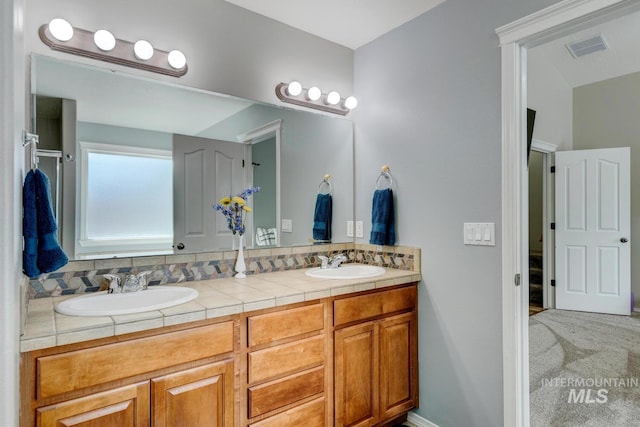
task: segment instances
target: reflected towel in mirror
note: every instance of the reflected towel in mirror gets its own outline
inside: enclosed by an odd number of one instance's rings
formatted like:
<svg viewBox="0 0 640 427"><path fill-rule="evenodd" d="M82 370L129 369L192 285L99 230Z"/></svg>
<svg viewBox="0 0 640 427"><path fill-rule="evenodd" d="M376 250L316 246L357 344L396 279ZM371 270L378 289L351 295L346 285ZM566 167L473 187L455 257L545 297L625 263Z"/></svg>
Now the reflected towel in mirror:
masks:
<svg viewBox="0 0 640 427"><path fill-rule="evenodd" d="M313 239L326 241L331 240L332 205L332 198L331 194L317 194L314 216L313 235Z"/></svg>
<svg viewBox="0 0 640 427"><path fill-rule="evenodd" d="M276 228L272 228L264 229L266 228L256 227L256 246L262 246L277 245L277 232Z"/></svg>

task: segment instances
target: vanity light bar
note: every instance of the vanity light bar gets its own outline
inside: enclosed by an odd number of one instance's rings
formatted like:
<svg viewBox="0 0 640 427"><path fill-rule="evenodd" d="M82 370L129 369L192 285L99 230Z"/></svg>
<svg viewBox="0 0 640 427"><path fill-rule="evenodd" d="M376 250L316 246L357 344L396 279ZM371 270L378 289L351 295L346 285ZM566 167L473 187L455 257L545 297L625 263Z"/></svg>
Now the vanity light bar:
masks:
<svg viewBox="0 0 640 427"><path fill-rule="evenodd" d="M146 41L140 41L135 43L115 38L105 30L100 30L94 33L83 29L73 27L65 21L56 17L50 24L42 25L39 29L40 40L52 49L63 52L82 56L162 74L177 77L185 75L188 69L185 56L179 51L168 52L154 48ZM55 34L54 20L57 25L62 21L66 24L64 36L58 39ZM139 42L143 42L146 49L142 55L139 50L134 50L136 43L140 46ZM106 42L98 42L104 40L106 35ZM109 36L113 37L113 40L109 40Z"/></svg>
<svg viewBox="0 0 640 427"><path fill-rule="evenodd" d="M303 88L299 82L294 81L289 83L279 83L275 89L276 95L281 101L310 108L341 115L346 115L357 106L357 99L352 96L342 99L338 92L334 91L324 94L317 87Z"/></svg>

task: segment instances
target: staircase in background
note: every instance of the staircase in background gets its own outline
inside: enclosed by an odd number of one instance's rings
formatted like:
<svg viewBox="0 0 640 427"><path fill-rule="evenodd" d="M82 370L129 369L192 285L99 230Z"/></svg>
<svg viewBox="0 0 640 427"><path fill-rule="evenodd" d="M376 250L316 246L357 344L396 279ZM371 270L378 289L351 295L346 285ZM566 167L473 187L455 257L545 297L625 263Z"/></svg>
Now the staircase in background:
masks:
<svg viewBox="0 0 640 427"><path fill-rule="evenodd" d="M530 251L529 256L529 305L532 306L543 307L543 257L541 252Z"/></svg>

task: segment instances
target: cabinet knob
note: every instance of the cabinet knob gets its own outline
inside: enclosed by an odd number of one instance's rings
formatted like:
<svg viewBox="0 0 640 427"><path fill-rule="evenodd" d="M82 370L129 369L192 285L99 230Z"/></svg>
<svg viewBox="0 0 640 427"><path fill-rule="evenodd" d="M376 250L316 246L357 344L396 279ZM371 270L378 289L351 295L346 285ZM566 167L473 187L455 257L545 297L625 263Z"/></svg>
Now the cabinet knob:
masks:
<svg viewBox="0 0 640 427"><path fill-rule="evenodd" d="M185 249L185 245L181 242L177 244L176 247L178 250L182 250Z"/></svg>
<svg viewBox="0 0 640 427"><path fill-rule="evenodd" d="M620 242L625 243L629 242L628 241L628 239L624 237L622 237L621 239L620 237Z"/></svg>

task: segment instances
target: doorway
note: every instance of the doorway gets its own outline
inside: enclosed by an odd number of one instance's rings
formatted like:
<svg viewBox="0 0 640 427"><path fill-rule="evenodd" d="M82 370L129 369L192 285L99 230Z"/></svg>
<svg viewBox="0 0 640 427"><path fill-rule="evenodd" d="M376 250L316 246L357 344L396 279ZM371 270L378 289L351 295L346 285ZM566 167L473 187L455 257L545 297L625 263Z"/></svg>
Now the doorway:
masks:
<svg viewBox="0 0 640 427"><path fill-rule="evenodd" d="M504 425L529 426L528 321L528 298L524 288L518 284L528 282L528 272L524 267L528 266L528 212L527 205L528 181L526 173L526 146L521 142L526 140L526 123L525 110L527 105L526 70L527 49L554 39L567 32L580 28L584 28L639 9L640 1L609 0L605 1L566 0L495 30L500 38L502 58L502 202L502 237L503 347Z"/></svg>

